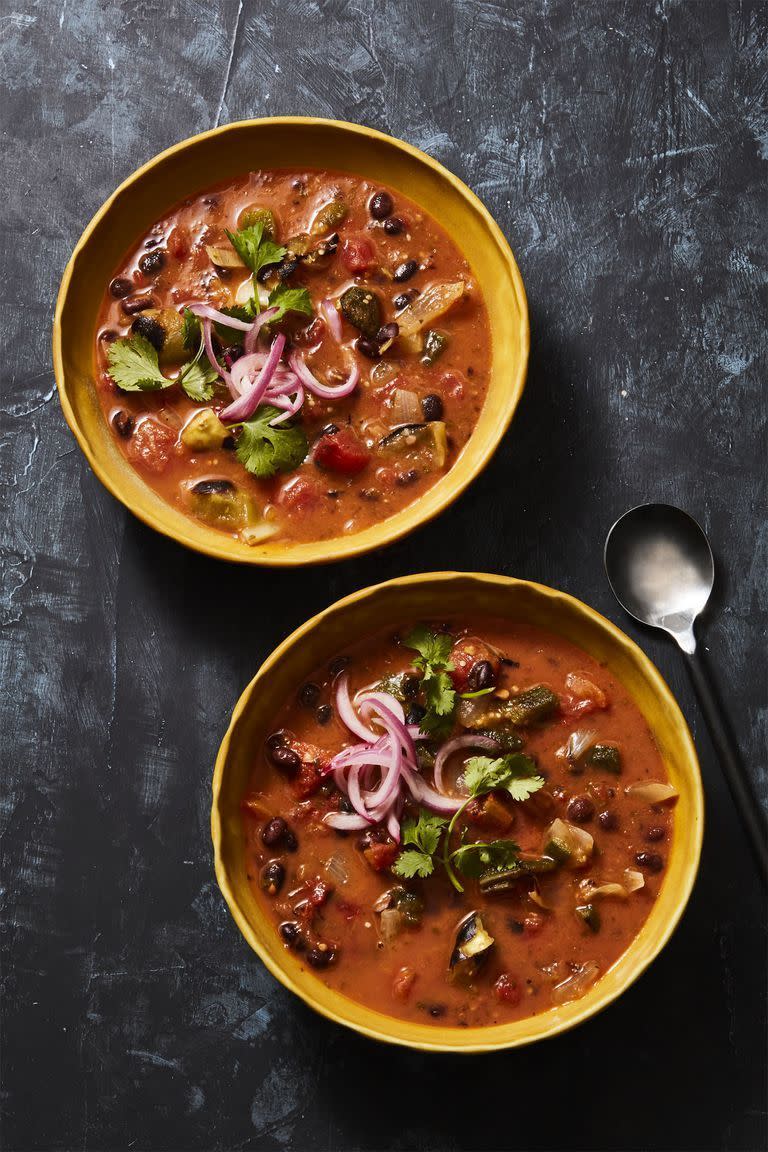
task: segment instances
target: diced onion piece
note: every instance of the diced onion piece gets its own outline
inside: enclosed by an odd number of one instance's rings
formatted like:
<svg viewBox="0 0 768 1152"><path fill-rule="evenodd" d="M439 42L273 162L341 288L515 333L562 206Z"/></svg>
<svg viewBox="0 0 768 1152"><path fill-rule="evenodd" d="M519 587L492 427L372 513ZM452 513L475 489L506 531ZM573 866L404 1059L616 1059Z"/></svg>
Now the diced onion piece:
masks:
<svg viewBox="0 0 768 1152"><path fill-rule="evenodd" d="M418 396L415 392L405 389L396 388L394 392L392 414L392 422L394 426L415 424L422 421L422 411Z"/></svg>
<svg viewBox="0 0 768 1152"><path fill-rule="evenodd" d="M555 754L558 759L576 762L581 758L596 741L598 736L595 729L578 729L571 733L566 744L559 748Z"/></svg>
<svg viewBox="0 0 768 1152"><path fill-rule="evenodd" d="M649 781L641 783L630 785L625 788L625 794L652 805L659 804L672 800L678 796L678 792L671 784L655 781Z"/></svg>
<svg viewBox="0 0 768 1152"><path fill-rule="evenodd" d="M350 831L361 830L367 828L370 822L364 818L354 813L336 812L331 812L323 817L323 823L335 829L343 831Z"/></svg>
<svg viewBox="0 0 768 1152"><path fill-rule="evenodd" d="M593 837L585 830L557 817L549 827L545 835L545 842L554 841L562 845L568 853L568 859L567 864L572 867L580 867L587 863L592 856L594 845Z"/></svg>
<svg viewBox="0 0 768 1152"><path fill-rule="evenodd" d="M267 540L273 537L279 532L279 528L276 524L265 521L245 527L240 531L240 537L244 542L250 546L254 546Z"/></svg>
<svg viewBox="0 0 768 1152"><path fill-rule="evenodd" d="M628 895L627 889L623 885L613 882L597 883L591 880L585 880L579 883L580 898L586 901L590 901L596 898L604 898L613 897L621 899L626 899Z"/></svg>
<svg viewBox="0 0 768 1152"><path fill-rule="evenodd" d="M221 246L206 245L206 251L212 263L218 267L229 268L244 267L243 262L233 247L229 246Z"/></svg>
<svg viewBox="0 0 768 1152"><path fill-rule="evenodd" d="M628 868L624 870L624 884L628 893L634 892L643 888L645 884L644 874L638 870Z"/></svg>
<svg viewBox="0 0 768 1152"><path fill-rule="evenodd" d="M349 880L349 874L344 861L339 855L333 855L325 862L325 870L333 879L336 883L343 885L347 884Z"/></svg>
<svg viewBox="0 0 768 1152"><path fill-rule="evenodd" d="M403 914L399 909L393 908L389 908L380 913L380 931L382 939L385 944L390 944L402 930L405 925L405 918Z"/></svg>
<svg viewBox="0 0 768 1152"><path fill-rule="evenodd" d="M593 961L587 961L568 977L556 985L552 990L551 996L554 1004L564 1004L577 999L581 997L597 979L599 975L598 965Z"/></svg>
<svg viewBox="0 0 768 1152"><path fill-rule="evenodd" d="M423 292L397 316L400 337L409 337L418 333L425 325L430 324L446 312L463 297L467 285L462 281L446 282L432 285Z"/></svg>
<svg viewBox="0 0 768 1152"><path fill-rule="evenodd" d="M587 699L592 701L599 707L604 709L607 705L607 698L605 693L593 682L580 673L571 672L566 677L565 684L569 691L579 699Z"/></svg>

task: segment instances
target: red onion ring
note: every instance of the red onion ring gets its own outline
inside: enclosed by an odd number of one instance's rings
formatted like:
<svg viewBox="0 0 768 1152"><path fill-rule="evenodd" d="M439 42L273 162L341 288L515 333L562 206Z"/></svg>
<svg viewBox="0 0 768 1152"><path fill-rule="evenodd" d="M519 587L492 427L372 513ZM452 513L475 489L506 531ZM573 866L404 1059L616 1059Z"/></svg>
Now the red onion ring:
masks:
<svg viewBox="0 0 768 1152"><path fill-rule="evenodd" d="M348 685L348 675L345 673L338 677L335 696L335 704L338 717L350 731L368 743L376 743L379 737L364 725L357 715L350 699Z"/></svg>
<svg viewBox="0 0 768 1152"><path fill-rule="evenodd" d="M232 422L237 422L249 419L259 406L270 383L285 346L286 338L282 333L275 337L266 361L249 392L237 399L220 413L220 419Z"/></svg>
<svg viewBox="0 0 768 1152"><path fill-rule="evenodd" d="M472 747L492 751L500 750L499 742L489 737L468 734L449 741L441 747L436 757L433 772L434 784L439 793L445 793L443 782L443 769L448 758L453 752L463 748Z"/></svg>
<svg viewBox="0 0 768 1152"><path fill-rule="evenodd" d="M321 303L320 307L329 329L334 339L337 343L341 343L342 337L342 329L341 318L337 309L333 302L329 299L325 299Z"/></svg>
<svg viewBox="0 0 768 1152"><path fill-rule="evenodd" d="M220 364L216 358L212 342L212 325L210 319L205 318L202 322L204 345L206 355L211 365L224 380L232 395L236 397L238 395L235 391L230 373Z"/></svg>
<svg viewBox="0 0 768 1152"><path fill-rule="evenodd" d="M246 354L254 352L256 348L260 330L264 324L268 323L279 311L277 307L272 307L266 309L257 316L250 326L249 330L246 334L243 347Z"/></svg>
<svg viewBox="0 0 768 1152"><path fill-rule="evenodd" d="M356 388L360 378L360 372L358 366L354 363L345 384L331 387L323 384L316 378L306 364L298 351L294 350L289 356L289 364L291 368L308 391L323 399L333 400L345 397L351 394Z"/></svg>
<svg viewBox="0 0 768 1152"><path fill-rule="evenodd" d="M207 304L199 302L190 304L187 306L192 313L197 316L221 325L238 331L249 332L252 326L252 322L246 322L234 317L229 316Z"/></svg>
<svg viewBox="0 0 768 1152"><path fill-rule="evenodd" d="M352 813L332 812L323 817L323 822L336 829L345 831L362 830L369 826L369 821L359 815Z"/></svg>

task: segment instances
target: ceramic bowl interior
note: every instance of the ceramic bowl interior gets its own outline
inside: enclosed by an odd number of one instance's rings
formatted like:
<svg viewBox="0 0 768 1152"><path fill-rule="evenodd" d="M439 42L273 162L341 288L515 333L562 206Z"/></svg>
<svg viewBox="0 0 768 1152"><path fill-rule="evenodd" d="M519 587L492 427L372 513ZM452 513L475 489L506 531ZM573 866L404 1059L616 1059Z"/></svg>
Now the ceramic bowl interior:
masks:
<svg viewBox="0 0 768 1152"><path fill-rule="evenodd" d="M554 1035L594 1015L627 989L661 950L684 910L697 873L703 827L703 796L697 758L691 735L675 699L653 664L625 634L580 601L544 586L497 576L439 573L404 578L369 588L343 599L299 628L273 652L240 698L218 755L213 785L212 829L217 877L231 911L246 940L280 981L325 1016L377 1039L424 1049L468 1052L513 1047ZM260 750L279 708L316 667L336 655L354 638L436 616L459 619L468 613L529 622L567 638L604 664L627 687L650 727L679 796L664 882L650 915L632 945L582 999L517 1022L475 1030L407 1022L378 1013L330 989L283 947L272 923L258 905L247 883L240 806L254 763L262 762Z"/></svg>
<svg viewBox="0 0 768 1152"><path fill-rule="evenodd" d="M335 560L364 552L397 538L429 519L454 500L487 463L510 422L524 386L529 344L528 312L522 281L510 248L489 213L464 184L428 156L402 142L361 126L307 118L277 118L236 123L189 139L164 152L130 177L99 210L79 241L62 279L54 325L54 363L63 411L93 469L107 488L144 522L185 545L214 556L246 563L292 565ZM358 533L318 543L282 544L278 541L253 547L188 518L162 500L123 457L105 424L93 382L96 320L103 292L129 247L177 202L216 182L232 179L251 168L311 167L351 172L400 190L437 219L466 256L487 303L492 337L492 367L487 399L472 436L454 467L417 502L379 524Z"/></svg>

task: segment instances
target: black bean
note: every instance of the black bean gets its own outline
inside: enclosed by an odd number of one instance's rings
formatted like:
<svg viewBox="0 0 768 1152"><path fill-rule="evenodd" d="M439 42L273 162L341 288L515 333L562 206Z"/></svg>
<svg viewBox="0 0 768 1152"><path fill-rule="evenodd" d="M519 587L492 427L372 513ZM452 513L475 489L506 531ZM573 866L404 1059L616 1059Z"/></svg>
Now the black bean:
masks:
<svg viewBox="0 0 768 1152"><path fill-rule="evenodd" d="M166 337L166 330L157 320L152 317L140 314L136 317L131 326L131 332L143 336L158 352L162 350Z"/></svg>
<svg viewBox="0 0 768 1152"><path fill-rule="evenodd" d="M319 969L323 969L329 966L335 960L335 951L329 946L316 945L311 948L307 954L307 962L314 968Z"/></svg>
<svg viewBox="0 0 768 1152"><path fill-rule="evenodd" d="M262 842L269 847L273 847L281 843L288 829L287 822L281 817L275 817L266 823L262 831L261 836Z"/></svg>
<svg viewBox="0 0 768 1152"><path fill-rule="evenodd" d="M112 418L112 423L119 436L125 439L129 438L132 434L135 424L134 418L125 410L118 410Z"/></svg>
<svg viewBox="0 0 768 1152"><path fill-rule="evenodd" d="M301 703L312 708L316 705L320 695L320 688L316 683L307 682L302 688L300 692L300 697Z"/></svg>
<svg viewBox="0 0 768 1152"><path fill-rule="evenodd" d="M421 399L421 405L425 421L429 422L442 420L444 413L444 405L441 397L435 394L429 394Z"/></svg>
<svg viewBox="0 0 768 1152"><path fill-rule="evenodd" d="M122 299L121 304L121 308L126 315L132 316L142 311L156 306L156 302L153 296L136 294Z"/></svg>
<svg viewBox="0 0 768 1152"><path fill-rule="evenodd" d="M293 749L286 745L282 745L270 750L270 758L274 766L283 774L287 776L293 776L298 772L301 766L301 761L299 756Z"/></svg>
<svg viewBox="0 0 768 1152"><path fill-rule="evenodd" d="M107 343L111 343L118 339L118 334L116 331L109 329L105 329L99 335L99 339Z"/></svg>
<svg viewBox="0 0 768 1152"><path fill-rule="evenodd" d="M116 277L111 282L109 286L109 290L112 296L116 299L121 299L129 294L133 288L133 282L129 279L122 277Z"/></svg>
<svg viewBox="0 0 768 1152"><path fill-rule="evenodd" d="M635 862L641 867L655 873L661 871L664 865L663 859L660 854L654 853L640 852L635 855Z"/></svg>
<svg viewBox="0 0 768 1152"><path fill-rule="evenodd" d="M281 730L273 733L267 738L266 742L268 749L273 749L285 744L287 741L287 734Z"/></svg>
<svg viewBox="0 0 768 1152"><path fill-rule="evenodd" d="M340 656L333 659L329 664L329 672L332 677L335 677L345 670L350 665L350 658L346 656Z"/></svg>
<svg viewBox="0 0 768 1152"><path fill-rule="evenodd" d="M467 678L467 690L471 692L477 692L493 686L495 679L493 665L488 661L477 661L471 668Z"/></svg>
<svg viewBox="0 0 768 1152"><path fill-rule="evenodd" d="M664 827L654 826L646 830L645 839L649 842L657 842L663 840L666 834Z"/></svg>
<svg viewBox="0 0 768 1152"><path fill-rule="evenodd" d="M192 486L192 491L200 495L221 495L235 491L235 486L233 482L227 479L221 478L204 480L199 481Z"/></svg>
<svg viewBox="0 0 768 1152"><path fill-rule="evenodd" d="M352 805L348 798L344 796L340 796L338 803L338 811L351 814L354 810Z"/></svg>
<svg viewBox="0 0 768 1152"><path fill-rule="evenodd" d="M571 799L567 807L567 814L570 819L578 823L584 823L588 822L593 818L595 810L593 802L589 798L582 796L578 796Z"/></svg>
<svg viewBox="0 0 768 1152"><path fill-rule="evenodd" d="M404 473L400 473L395 476L395 483L401 487L405 487L415 482L419 476L418 470L414 469L410 469Z"/></svg>
<svg viewBox="0 0 768 1152"><path fill-rule="evenodd" d="M411 259L400 264L395 270L393 274L393 279L397 282L403 282L409 279L419 271L419 263L415 260Z"/></svg>
<svg viewBox="0 0 768 1152"><path fill-rule="evenodd" d="M619 822L615 813L609 810L605 810L598 814L598 822L603 829L607 831L613 831L617 829Z"/></svg>
<svg viewBox="0 0 768 1152"><path fill-rule="evenodd" d="M325 704L317 708L316 715L316 722L322 726L326 725L331 719L333 713L332 706Z"/></svg>
<svg viewBox="0 0 768 1152"><path fill-rule="evenodd" d="M395 309L399 311L407 307L410 302L419 294L417 289L411 288L393 298L393 305Z"/></svg>
<svg viewBox="0 0 768 1152"><path fill-rule="evenodd" d="M386 191L382 190L375 193L371 198L368 206L370 214L375 220L383 220L390 215L394 207L391 195Z"/></svg>
<svg viewBox="0 0 768 1152"><path fill-rule="evenodd" d="M274 860L269 862L263 867L260 877L260 882L261 886L268 894L273 896L279 893L285 881L285 869L279 861Z"/></svg>
<svg viewBox="0 0 768 1152"><path fill-rule="evenodd" d="M294 256L285 260L278 269L278 276L280 280L287 280L296 270L298 268L299 262L298 258Z"/></svg>
<svg viewBox="0 0 768 1152"><path fill-rule="evenodd" d="M391 322L380 327L376 335L376 342L380 345L390 344L399 336L399 325L395 322Z"/></svg>
<svg viewBox="0 0 768 1152"><path fill-rule="evenodd" d="M410 704L410 706L406 714L406 723L410 725L420 724L420 722L426 714L426 709L417 703Z"/></svg>
<svg viewBox="0 0 768 1152"><path fill-rule="evenodd" d="M370 359L379 359L381 355L381 350L376 340L364 337L357 338L355 346L360 353Z"/></svg>
<svg viewBox="0 0 768 1152"><path fill-rule="evenodd" d="M383 226L385 232L389 235L398 235L404 230L405 226L404 221L400 218L396 216L390 216L384 221Z"/></svg>
<svg viewBox="0 0 768 1152"><path fill-rule="evenodd" d="M159 272L165 264L165 254L162 249L156 248L144 254L139 260L139 268L146 276L151 276Z"/></svg>
<svg viewBox="0 0 768 1152"><path fill-rule="evenodd" d="M280 935L284 942L290 946L295 945L301 936L301 930L299 925L295 922L286 921L280 924L278 930Z"/></svg>

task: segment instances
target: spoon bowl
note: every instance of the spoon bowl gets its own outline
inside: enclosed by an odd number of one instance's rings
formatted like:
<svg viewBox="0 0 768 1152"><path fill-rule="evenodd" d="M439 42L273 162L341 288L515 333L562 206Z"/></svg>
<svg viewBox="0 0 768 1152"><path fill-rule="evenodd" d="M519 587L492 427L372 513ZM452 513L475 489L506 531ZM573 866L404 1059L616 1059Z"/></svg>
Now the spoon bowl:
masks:
<svg viewBox="0 0 768 1152"><path fill-rule="evenodd" d="M695 650L693 622L706 606L714 584L714 560L707 537L696 520L680 509L664 504L647 504L632 509L616 521L608 534L605 546L605 567L613 592L626 611L641 623L660 628L670 633L688 654Z"/></svg>

